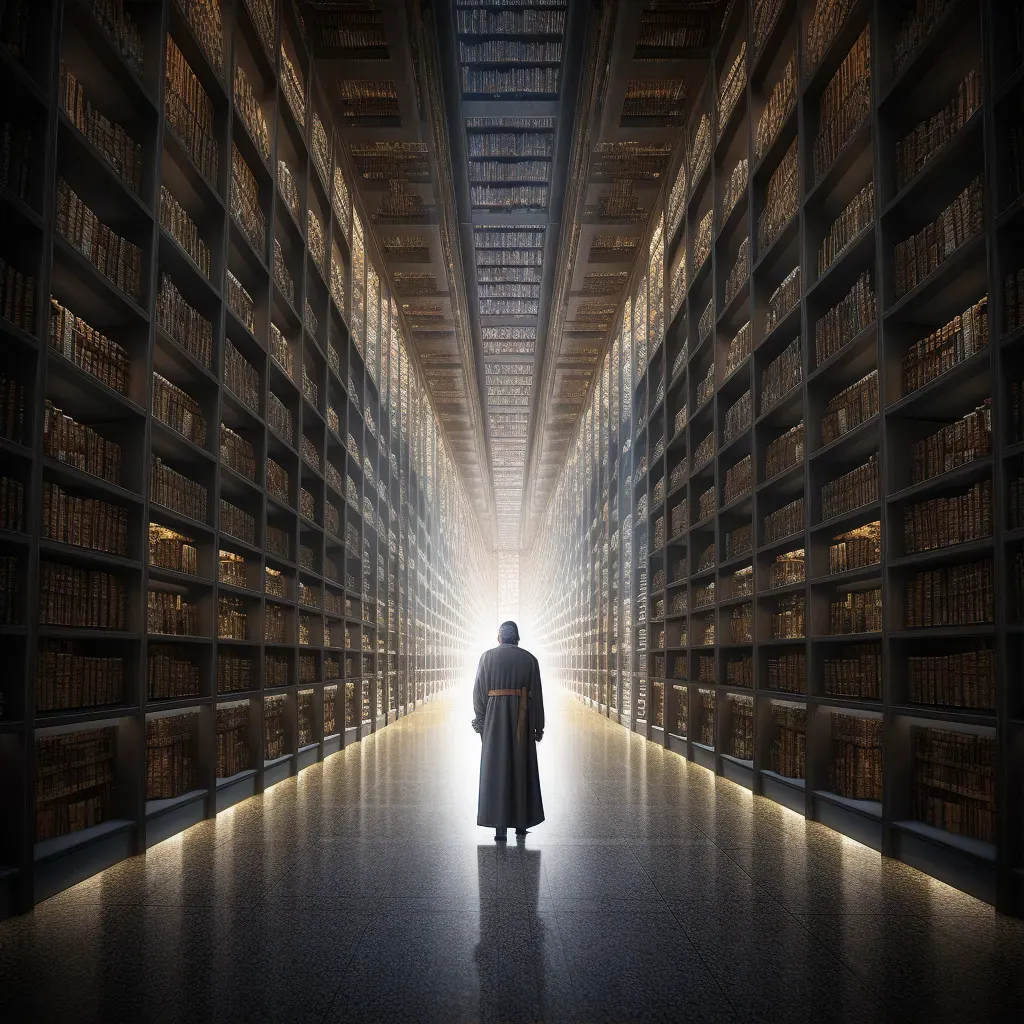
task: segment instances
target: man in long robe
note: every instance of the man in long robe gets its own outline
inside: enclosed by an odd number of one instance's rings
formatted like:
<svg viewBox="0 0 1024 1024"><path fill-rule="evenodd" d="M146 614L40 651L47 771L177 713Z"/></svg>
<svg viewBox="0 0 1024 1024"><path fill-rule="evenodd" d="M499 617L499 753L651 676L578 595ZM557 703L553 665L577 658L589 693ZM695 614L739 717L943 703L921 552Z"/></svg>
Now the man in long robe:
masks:
<svg viewBox="0 0 1024 1024"><path fill-rule="evenodd" d="M544 820L535 744L543 737L545 720L539 665L534 655L519 647L518 626L509 620L499 627L498 646L485 652L479 662L474 689L474 728L482 737L478 814L478 825L495 827L495 841L506 841L508 826L514 827L518 839L525 837L527 830Z"/></svg>

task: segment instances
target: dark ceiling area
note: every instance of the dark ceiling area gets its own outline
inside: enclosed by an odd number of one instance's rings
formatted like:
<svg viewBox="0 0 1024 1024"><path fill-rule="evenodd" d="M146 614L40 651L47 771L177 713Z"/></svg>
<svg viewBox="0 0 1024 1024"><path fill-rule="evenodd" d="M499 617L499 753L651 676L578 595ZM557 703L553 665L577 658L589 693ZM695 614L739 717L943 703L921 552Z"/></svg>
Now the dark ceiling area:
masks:
<svg viewBox="0 0 1024 1024"><path fill-rule="evenodd" d="M706 68L722 5L664 0L331 0L305 4L308 33L342 132L347 155L372 222L364 227L376 240L453 454L477 510L485 538L506 549L528 547L568 452L568 445L630 284L638 258L660 227L664 182L681 158L683 128Z"/></svg>

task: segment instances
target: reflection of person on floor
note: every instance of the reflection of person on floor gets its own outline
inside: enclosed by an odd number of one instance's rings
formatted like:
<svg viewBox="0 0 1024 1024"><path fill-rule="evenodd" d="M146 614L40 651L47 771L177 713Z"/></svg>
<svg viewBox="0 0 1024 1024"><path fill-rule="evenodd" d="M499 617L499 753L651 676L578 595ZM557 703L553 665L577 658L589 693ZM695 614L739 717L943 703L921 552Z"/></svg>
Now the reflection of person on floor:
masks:
<svg viewBox="0 0 1024 1024"><path fill-rule="evenodd" d="M507 620L499 628L499 646L485 652L479 662L474 689L474 728L482 737L478 816L478 825L495 827L495 841L505 841L508 827L514 825L518 839L526 836L526 830L544 821L535 743L542 739L545 721L539 666L535 656L518 647L519 635L516 623Z"/></svg>

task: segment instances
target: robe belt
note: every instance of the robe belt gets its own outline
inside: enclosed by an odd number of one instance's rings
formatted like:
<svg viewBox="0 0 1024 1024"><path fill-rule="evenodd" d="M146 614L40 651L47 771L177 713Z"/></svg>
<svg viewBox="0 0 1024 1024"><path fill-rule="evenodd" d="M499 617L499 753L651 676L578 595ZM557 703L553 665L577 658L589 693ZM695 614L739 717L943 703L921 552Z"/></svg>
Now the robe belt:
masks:
<svg viewBox="0 0 1024 1024"><path fill-rule="evenodd" d="M492 689L488 691L488 697L495 696L517 696L521 697L517 727L517 741L522 741L526 718L528 695L528 688L524 686L521 690L513 689Z"/></svg>

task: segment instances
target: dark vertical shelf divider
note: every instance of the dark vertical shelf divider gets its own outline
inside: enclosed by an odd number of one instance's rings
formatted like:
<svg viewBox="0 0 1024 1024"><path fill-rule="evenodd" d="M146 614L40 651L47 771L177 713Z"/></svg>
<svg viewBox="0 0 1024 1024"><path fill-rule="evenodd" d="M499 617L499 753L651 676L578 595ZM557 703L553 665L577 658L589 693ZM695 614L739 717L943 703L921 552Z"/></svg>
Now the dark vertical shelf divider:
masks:
<svg viewBox="0 0 1024 1024"><path fill-rule="evenodd" d="M6 668L0 690L0 917L20 910L126 856L138 852L380 729L452 685L465 672L474 603L465 596L483 581L480 533L448 450L372 238L361 236L361 280L353 275L355 224L364 223L344 151L291 0L223 0L219 25L203 21L211 5L178 0L128 5L124 39L109 31L87 0L13 4L30 12L0 47L0 77L24 135L28 175L0 186L5 287L22 275L0 318L5 354L0 543L5 592L0 638ZM73 766L89 783L68 801L59 780ZM327 151L313 142L314 114L325 128ZM252 182L251 196L232 183L234 174ZM363 315L357 327L350 317L357 292ZM182 125L206 125L205 142ZM189 91L186 110L169 83Z"/></svg>
<svg viewBox="0 0 1024 1024"><path fill-rule="evenodd" d="M936 4L931 22L913 23L914 3L735 0L724 14L721 36L662 193L662 214L647 240L552 504L552 524L532 555L529 576L537 623L549 623L545 648L564 685L589 706L725 777L1013 913L1024 912L1024 699L1022 693L1024 590L1024 418L1018 409L1024 373L1022 84L1024 29L1018 5L969 0Z"/></svg>

